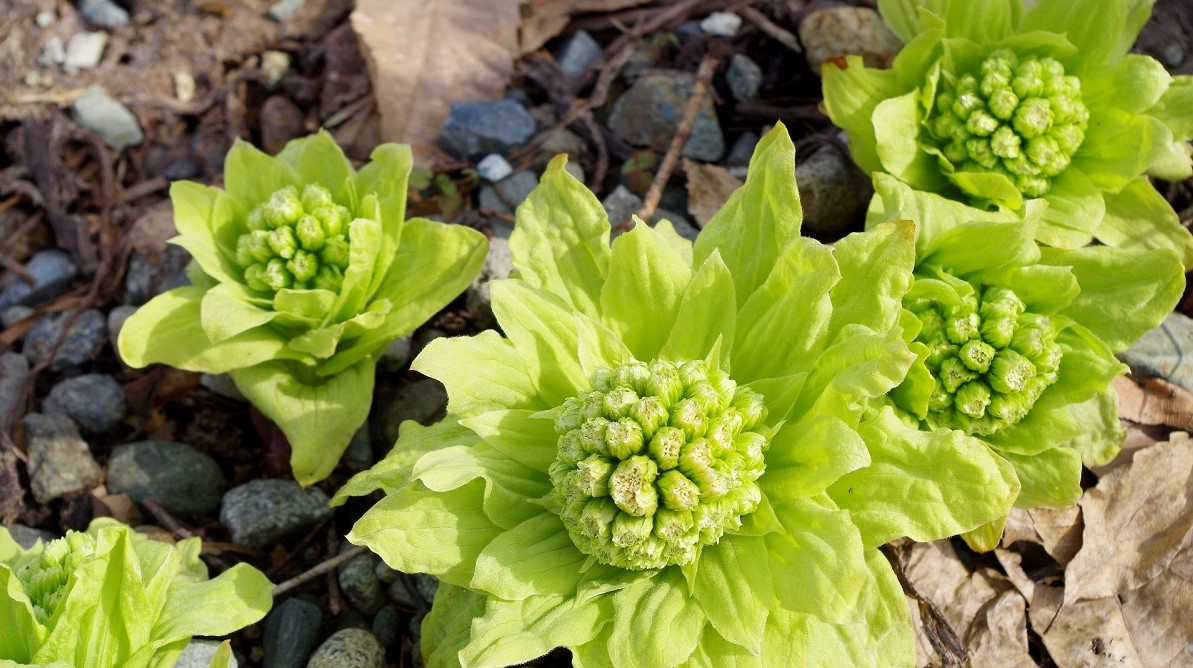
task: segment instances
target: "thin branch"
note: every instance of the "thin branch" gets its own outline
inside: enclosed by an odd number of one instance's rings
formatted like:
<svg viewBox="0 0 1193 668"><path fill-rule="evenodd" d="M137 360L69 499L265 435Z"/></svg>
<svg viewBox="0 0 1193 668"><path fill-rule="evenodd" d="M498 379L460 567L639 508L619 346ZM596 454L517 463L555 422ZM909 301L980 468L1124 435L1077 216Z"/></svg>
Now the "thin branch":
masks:
<svg viewBox="0 0 1193 668"><path fill-rule="evenodd" d="M803 53L803 49L795 35L789 31L776 24L755 8L746 6L740 9L741 14L761 31L796 53Z"/></svg>
<svg viewBox="0 0 1193 668"><path fill-rule="evenodd" d="M350 549L313 567L307 571L276 586L273 591L273 597L278 597L320 576L333 570L342 564L367 551L364 546L355 546Z"/></svg>

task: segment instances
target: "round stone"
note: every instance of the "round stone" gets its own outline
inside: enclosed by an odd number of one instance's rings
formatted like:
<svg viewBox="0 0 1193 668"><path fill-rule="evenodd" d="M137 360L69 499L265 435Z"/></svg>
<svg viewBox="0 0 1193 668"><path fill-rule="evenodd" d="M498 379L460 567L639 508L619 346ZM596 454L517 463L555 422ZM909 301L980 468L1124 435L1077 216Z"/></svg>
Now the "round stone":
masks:
<svg viewBox="0 0 1193 668"><path fill-rule="evenodd" d="M375 637L367 631L355 628L347 628L336 632L321 645L310 658L306 668L381 668L384 664L384 649Z"/></svg>
<svg viewBox="0 0 1193 668"><path fill-rule="evenodd" d="M126 494L139 504L151 498L171 514L188 518L201 517L218 509L227 482L215 460L187 444L167 441L142 441L117 446L109 459L107 469L107 484L110 492Z"/></svg>

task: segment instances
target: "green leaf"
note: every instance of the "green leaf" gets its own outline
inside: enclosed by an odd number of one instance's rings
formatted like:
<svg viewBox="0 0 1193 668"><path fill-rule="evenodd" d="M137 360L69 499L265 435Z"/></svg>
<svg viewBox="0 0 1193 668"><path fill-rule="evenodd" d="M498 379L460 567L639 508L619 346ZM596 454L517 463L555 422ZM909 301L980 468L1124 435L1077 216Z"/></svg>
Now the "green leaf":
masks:
<svg viewBox="0 0 1193 668"><path fill-rule="evenodd" d="M1084 464L1090 466L1103 466L1112 461L1121 449L1126 437L1126 430L1119 418L1119 400L1112 386L1086 401L1068 406L1068 410L1075 421L1088 427L1080 434L1064 443L1059 447L1070 448L1077 452Z"/></svg>
<svg viewBox="0 0 1193 668"><path fill-rule="evenodd" d="M751 159L745 184L732 194L725 204L703 228L694 246L693 266L700 266L718 248L733 277L738 305L746 304L753 293L768 280L768 276L790 242L798 237L803 217L795 176L795 149L784 125L780 122L760 140Z"/></svg>
<svg viewBox="0 0 1193 668"><path fill-rule="evenodd" d="M1016 28L1020 18L1021 3L1017 1L1011 2L1004 0L960 0L948 3L944 17L947 23L947 34L951 37L965 38L981 44L995 43L1005 38Z"/></svg>
<svg viewBox="0 0 1193 668"><path fill-rule="evenodd" d="M941 173L935 157L921 149L918 142L919 128L923 120L920 115L918 93L913 91L886 99L877 105L873 114L873 122L877 144L877 153L884 170L915 188L927 190L939 190L948 183Z"/></svg>
<svg viewBox="0 0 1193 668"><path fill-rule="evenodd" d="M283 363L271 362L232 371L232 376L238 388L263 414L277 424L286 436L292 448L291 465L296 481L305 486L320 481L332 472L355 433L367 418L373 395L375 361L366 360L344 370L337 375L308 382L295 373L293 366Z"/></svg>
<svg viewBox="0 0 1193 668"><path fill-rule="evenodd" d="M493 598L487 598L484 615L473 619L471 640L460 652L461 663L479 668L522 664L545 654L555 647L580 645L592 639L601 630L598 624L602 611L596 601L580 605L571 597L534 596L520 601L505 601Z"/></svg>
<svg viewBox="0 0 1193 668"><path fill-rule="evenodd" d="M511 342L492 330L487 330L475 336L468 337L438 338L430 342L418 356L412 366L413 370L439 380L446 387L449 399L448 412L461 417L469 417L493 410L512 408L543 410L549 408L540 398L525 363Z"/></svg>
<svg viewBox="0 0 1193 668"><path fill-rule="evenodd" d="M1060 364L1058 380L1048 388L1048 397L1042 396L1040 401L1047 405L1049 400L1067 403L1084 401L1098 392L1104 391L1115 377L1129 371L1128 367L1118 361L1107 346L1081 325L1073 325L1060 332L1056 340L1064 352Z"/></svg>
<svg viewBox="0 0 1193 668"><path fill-rule="evenodd" d="M1039 0L1027 12L1021 25L1022 30L1041 30L1064 34L1080 52L1079 71L1093 71L1106 62L1118 57L1119 42L1126 28L1126 2L1122 0Z"/></svg>
<svg viewBox="0 0 1193 668"><path fill-rule="evenodd" d="M1042 213L1035 236L1041 243L1062 248L1078 248L1087 244L1097 235L1106 211L1105 195L1081 170L1069 169L1055 180L1051 189L1046 196L1048 207Z"/></svg>
<svg viewBox="0 0 1193 668"><path fill-rule="evenodd" d="M827 339L833 341L846 324L855 323L881 331L889 330L897 325L902 311L901 302L912 283L912 271L915 260L915 226L907 221L878 226L871 232L851 234L834 245L834 253L842 278L830 292L834 309Z"/></svg>
<svg viewBox="0 0 1193 668"><path fill-rule="evenodd" d="M407 191L412 164L412 153L409 146L389 143L379 146L370 154L370 162L357 173L355 179L355 190L357 197L372 194L377 197L381 216L382 234L375 273L369 289L371 295L379 290L383 278L388 277L396 263L400 266L400 260L396 254L405 241L405 218Z"/></svg>
<svg viewBox="0 0 1193 668"><path fill-rule="evenodd" d="M459 420L461 424L476 432L484 441L509 458L532 469L545 473L556 457L558 436L555 432L552 420L534 416L537 411L522 409L500 409Z"/></svg>
<svg viewBox="0 0 1193 668"><path fill-rule="evenodd" d="M516 280L490 281L493 311L499 323L519 355L526 363L527 370L538 389L538 394L547 405L559 405L566 399L590 388L589 381L577 359L578 339L573 316L574 311L549 293L531 286L524 281Z"/></svg>
<svg viewBox="0 0 1193 668"><path fill-rule="evenodd" d="M1019 209L1023 204L1024 199L1022 194L1007 177L1002 174L993 172L958 171L948 174L948 180L978 205L983 206L990 205L1015 210Z"/></svg>
<svg viewBox="0 0 1193 668"><path fill-rule="evenodd" d="M848 133L851 153L858 166L866 173L885 171L879 158L874 117L875 110L881 101L901 95L908 92L894 71L866 68L860 56L846 56L844 68L839 64L840 60L829 60L821 68L822 83L825 109L833 123Z"/></svg>
<svg viewBox="0 0 1193 668"><path fill-rule="evenodd" d="M584 373L589 377L599 369L616 367L635 358L618 334L603 324L577 312L574 316L577 334L577 358Z"/></svg>
<svg viewBox="0 0 1193 668"><path fill-rule="evenodd" d="M308 356L287 349L286 342L265 328L252 329L213 346L201 325L201 300L205 292L202 288L187 286L162 293L137 310L122 327L117 346L122 360L131 366L140 368L153 363L165 363L185 370L222 373L259 364L269 360L300 360Z"/></svg>
<svg viewBox="0 0 1193 668"><path fill-rule="evenodd" d="M508 242L518 276L533 286L553 294L569 306L595 319L599 319L602 288L609 270L610 258L609 238L610 230L607 213L593 194L565 170L566 156L557 156L549 164L538 185L517 209L517 224Z"/></svg>
<svg viewBox="0 0 1193 668"><path fill-rule="evenodd" d="M1090 121L1084 142L1074 155L1068 171L1077 170L1088 176L1094 185L1101 190L1116 192L1141 175L1149 166L1157 154L1165 150L1173 141L1172 133L1164 123L1154 117L1134 114L1118 109L1111 108L1100 110L1098 119Z"/></svg>
<svg viewBox="0 0 1193 668"><path fill-rule="evenodd" d="M840 417L855 416L868 401L885 395L901 383L917 357L895 331L879 333L859 325L850 324L845 327L836 342L819 356L794 409L794 416L828 413Z"/></svg>
<svg viewBox="0 0 1193 668"><path fill-rule="evenodd" d="M487 516L502 529L512 530L542 512L542 507L533 501L549 497L551 490L550 479L537 470L527 467L504 455L487 443L482 442L471 445L460 445L444 447L424 452L408 475L408 480L417 480L433 491L444 492L459 488L480 477L486 481L483 505Z"/></svg>
<svg viewBox="0 0 1193 668"><path fill-rule="evenodd" d="M174 217L174 224L179 234L171 242L186 249L207 274L223 282L240 282L244 272L233 260L237 239L247 229L239 220L241 215L232 199L219 189L187 181L178 181L171 184L170 191Z"/></svg>
<svg viewBox="0 0 1193 668"><path fill-rule="evenodd" d="M276 318L278 314L274 311L261 308L247 301L253 298L242 285L235 283L221 283L203 294L200 306L200 322L211 343L220 343L244 332L266 325Z"/></svg>
<svg viewBox="0 0 1193 668"><path fill-rule="evenodd" d="M1022 486L1020 493L1014 505L1020 508L1031 508L1040 506L1063 507L1076 503L1081 497L1081 456L1077 451L1067 447L1053 447L1032 455L1022 455L1010 452L1000 452L1014 467Z"/></svg>
<svg viewBox="0 0 1193 668"><path fill-rule="evenodd" d="M964 275L987 269L1010 265L1021 265L1035 263L1039 258L1040 252L1034 240L1035 221L1011 222L973 221L959 223L948 229L941 231L938 237L924 242L925 251L918 259L917 264L936 266L956 275Z"/></svg>
<svg viewBox="0 0 1193 668"><path fill-rule="evenodd" d="M558 515L543 510L497 537L483 549L477 558L474 574L470 586L474 589L485 591L492 596L510 601L523 600L533 596L573 596L581 577L580 568L589 557L576 548Z"/></svg>
<svg viewBox="0 0 1193 668"><path fill-rule="evenodd" d="M347 537L353 544L365 546L378 555L393 569L408 573L429 573L458 586L467 586L472 576L472 567L481 550L503 532L487 516L482 508L484 488L483 481L478 480L457 489L446 492L431 492L411 485L389 494L364 514L356 523Z"/></svg>
<svg viewBox="0 0 1193 668"><path fill-rule="evenodd" d="M1159 61L1148 56L1129 54L1109 68L1092 71L1084 75L1081 80L1081 94L1083 103L1090 109L1114 106L1132 113L1144 113L1158 102L1174 79Z"/></svg>
<svg viewBox="0 0 1193 668"><path fill-rule="evenodd" d="M1019 483L1010 464L990 451L984 443L954 430L921 431L904 425L890 408L885 408L878 416L863 423L859 432L869 448L872 459L871 465L845 475L829 488L829 494L841 509L848 510L867 547L875 547L904 535L922 543L958 534L1004 516L1009 512L1019 490Z"/></svg>
<svg viewBox="0 0 1193 668"><path fill-rule="evenodd" d="M0 587L3 591L0 601L0 618L3 622L0 626L0 656L24 663L30 662L46 631L36 620L33 610L21 584L12 570L6 565L0 564Z"/></svg>
<svg viewBox="0 0 1193 668"><path fill-rule="evenodd" d="M1193 236L1181 223L1176 213L1168 202L1143 176L1132 181L1117 193L1106 193L1106 215L1096 236L1099 240L1109 246L1133 249L1167 249L1175 252L1186 269L1193 269Z"/></svg>
<svg viewBox="0 0 1193 668"><path fill-rule="evenodd" d="M726 640L742 647L756 656L761 653L763 636L769 609L775 599L765 542L762 537L725 536L714 546L709 546L702 551L692 593L700 604L710 623Z"/></svg>
<svg viewBox="0 0 1193 668"><path fill-rule="evenodd" d="M1013 266L971 274L965 278L976 285L994 285L1009 288L1026 304L1031 312L1048 315L1057 313L1067 307L1080 294L1080 287L1070 268L1065 267L1037 264L1024 266Z"/></svg>
<svg viewBox="0 0 1193 668"><path fill-rule="evenodd" d="M225 158L224 167L225 190L241 207L246 213L257 206L266 202L273 193L287 186L294 186L300 189L303 184L301 178L288 166L276 160L247 142L237 139Z"/></svg>
<svg viewBox="0 0 1193 668"><path fill-rule="evenodd" d="M666 219L659 220L651 226L658 234L661 241L675 249L684 260L685 264L690 267L693 266L693 241L680 235L675 229L672 223ZM639 220L635 216L634 220Z"/></svg>
<svg viewBox="0 0 1193 668"><path fill-rule="evenodd" d="M766 424L773 427L787 420L802 391L808 375L807 371L784 376L760 379L756 379L744 385L763 395L766 400L767 413Z"/></svg>
<svg viewBox="0 0 1193 668"><path fill-rule="evenodd" d="M949 0L878 0L878 9L887 26L904 42L909 42L923 29L921 23L923 15L921 10L930 12L941 18L946 17L949 4Z"/></svg>
<svg viewBox="0 0 1193 668"><path fill-rule="evenodd" d="M767 497L773 500L817 495L825 490L841 476L870 464L870 455L866 445L855 429L841 419L828 414L819 414L797 422L788 422L773 438L766 455L767 469L758 482Z"/></svg>
<svg viewBox="0 0 1193 668"><path fill-rule="evenodd" d="M330 133L321 129L314 134L289 141L276 157L277 162L286 165L298 175L303 184L316 184L324 186L331 192L333 200L341 204L355 204L352 183L355 173L351 165Z"/></svg>
<svg viewBox="0 0 1193 668"><path fill-rule="evenodd" d="M1119 249L1104 247L1084 248L1072 251L1043 248L1041 262L1048 265L1065 266L1071 270L1080 285L1081 291L1062 313L1084 326L1116 353L1126 349L1152 328L1157 326L1174 309L1185 288L1184 269L1177 257L1167 250Z"/></svg>
<svg viewBox="0 0 1193 668"><path fill-rule="evenodd" d="M457 445L470 446L479 443L479 437L471 430L458 424L456 420L448 418L429 426L424 426L413 420L406 420L400 426L398 441L384 458L371 468L355 475L337 491L329 504L334 507L340 505L349 497L366 495L378 490L391 494L401 489L410 483L415 464L423 454L438 450L447 449Z"/></svg>
<svg viewBox="0 0 1193 668"><path fill-rule="evenodd" d="M381 225L378 221L367 218L358 218L348 223L349 253L349 263L344 273L343 282L336 303L325 317L325 323L341 322L362 311L371 296L368 292L378 257L378 251L383 235ZM376 200L370 197L370 201L375 205Z"/></svg>
<svg viewBox="0 0 1193 668"><path fill-rule="evenodd" d="M330 290L320 289L297 289L283 288L275 293L272 304L275 311L292 316L296 319L301 320L306 327L317 327L332 308L336 300L336 294Z"/></svg>
<svg viewBox="0 0 1193 668"><path fill-rule="evenodd" d="M703 358L720 340L723 350L731 350L736 328L736 301L732 277L719 252L715 250L694 273L681 298L675 324L659 354L662 358L679 361Z"/></svg>
<svg viewBox="0 0 1193 668"><path fill-rule="evenodd" d="M272 605L272 583L258 570L246 564L238 564L208 581L184 584L171 588L165 607L153 630L154 641L163 643L195 636L222 636L259 621L267 614Z"/></svg>
<svg viewBox="0 0 1193 668"><path fill-rule="evenodd" d="M705 627L704 632L695 651L686 663L680 664L685 668L764 668L760 657L756 656L740 646L724 639L710 623ZM794 643L795 638L788 638L791 642L786 649L786 657L795 652Z"/></svg>
<svg viewBox="0 0 1193 668"><path fill-rule="evenodd" d="M1193 137L1193 101L1193 76L1182 75L1174 77L1171 84L1153 107L1147 110L1148 114L1158 119L1170 128L1176 141L1186 141Z"/></svg>
<svg viewBox="0 0 1193 668"><path fill-rule="evenodd" d="M608 276L600 295L601 319L621 336L626 345L637 359L650 360L657 357L676 321L684 291L691 279L691 268L673 247L663 242L654 230L639 221L633 230L618 237L613 243Z"/></svg>
<svg viewBox="0 0 1193 668"><path fill-rule="evenodd" d="M674 666L687 659L694 651L706 622L705 611L690 592L678 568L667 568L657 573L654 577L618 591L608 597L613 616L607 649L610 666Z"/></svg>
<svg viewBox="0 0 1193 668"><path fill-rule="evenodd" d="M428 668L457 668L460 664L459 652L468 644L471 634L472 620L484 614L486 598L482 595L465 588L446 583L439 583L431 609L422 620L420 650Z"/></svg>
<svg viewBox="0 0 1193 668"><path fill-rule="evenodd" d="M764 536L770 557L771 572L780 603L790 611L811 615L830 623L847 622L857 617L859 603L864 593L867 573L861 536L846 512L837 509L826 495L812 498L792 498L774 502L775 511L788 533L782 534L773 533ZM798 588L790 585L799 582Z"/></svg>

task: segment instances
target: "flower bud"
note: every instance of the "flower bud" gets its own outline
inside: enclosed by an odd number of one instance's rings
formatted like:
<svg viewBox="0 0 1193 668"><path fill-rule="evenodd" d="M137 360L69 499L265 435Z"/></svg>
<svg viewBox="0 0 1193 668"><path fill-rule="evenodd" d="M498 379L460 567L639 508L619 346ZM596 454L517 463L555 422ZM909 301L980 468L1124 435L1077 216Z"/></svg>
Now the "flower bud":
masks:
<svg viewBox="0 0 1193 668"><path fill-rule="evenodd" d="M637 516L624 512L618 512L612 522L611 540L614 545L624 548L644 540L650 536L653 530L653 518L649 516Z"/></svg>
<svg viewBox="0 0 1193 668"><path fill-rule="evenodd" d="M1021 355L1010 349L1005 349L998 352L993 359L989 373L987 377L991 387L1001 393L1010 394L1023 390L1028 380L1035 376L1035 368L1030 361Z"/></svg>
<svg viewBox="0 0 1193 668"><path fill-rule="evenodd" d="M609 420L599 417L589 418L579 430L581 447L587 452L606 456L610 455L606 440L606 432L609 424Z"/></svg>
<svg viewBox="0 0 1193 668"><path fill-rule="evenodd" d="M945 328L946 336L951 343L958 345L962 345L971 339L979 336L979 318L978 314L972 312L967 314L956 316L946 320Z"/></svg>
<svg viewBox="0 0 1193 668"><path fill-rule="evenodd" d="M322 228L325 238L335 237L344 234L347 221L341 217L340 213L336 207L326 206L313 210L312 215L319 223Z"/></svg>
<svg viewBox="0 0 1193 668"><path fill-rule="evenodd" d="M598 455L590 455L576 463L575 467L577 474L576 481L579 491L584 495L590 497L605 496L609 494L609 484L613 469L612 464L606 459Z"/></svg>
<svg viewBox="0 0 1193 668"><path fill-rule="evenodd" d="M638 455L624 460L619 463L609 479L609 495L621 510L632 515L641 516L653 514L658 504L658 496L653 483L658 476L658 465L649 457Z"/></svg>
<svg viewBox="0 0 1193 668"><path fill-rule="evenodd" d="M985 373L989 367L995 354L995 349L990 345L979 339L972 339L961 347L958 357L967 368L978 373Z"/></svg>
<svg viewBox="0 0 1193 668"><path fill-rule="evenodd" d="M1050 103L1046 99L1033 98L1023 100L1015 112L1012 123L1015 130L1022 138L1030 139L1041 135L1051 127L1053 120L1053 116Z"/></svg>
<svg viewBox="0 0 1193 668"><path fill-rule="evenodd" d="M269 242L270 236L270 232L260 230L256 230L247 235L249 240L246 245L249 252L256 262L266 263L275 257L275 253Z"/></svg>
<svg viewBox="0 0 1193 668"><path fill-rule="evenodd" d="M602 396L602 405L604 416L610 419L616 419L628 416L639 400L638 395L631 389L627 387L617 387L609 391Z"/></svg>
<svg viewBox="0 0 1193 668"><path fill-rule="evenodd" d="M325 245L319 253L321 261L325 264L336 266L342 270L347 270L350 256L350 251L348 242L341 236L326 238Z"/></svg>
<svg viewBox="0 0 1193 668"><path fill-rule="evenodd" d="M606 496L599 498L592 498L585 501L581 509L578 523L585 535L590 538L603 542L611 540L614 521L620 512L614 502Z"/></svg>
<svg viewBox="0 0 1193 668"><path fill-rule="evenodd" d="M1020 394L1010 394L994 393L987 411L991 415L1000 419L1009 424L1013 424L1025 417L1030 406L1025 400L1024 396Z"/></svg>
<svg viewBox="0 0 1193 668"><path fill-rule="evenodd" d="M659 398L668 409L673 409L673 405L683 396L683 386L677 369L669 363L659 360L651 364L649 370L649 376L644 385L645 393Z"/></svg>
<svg viewBox="0 0 1193 668"><path fill-rule="evenodd" d="M313 254L303 250L299 250L295 252L294 257L285 264L287 268L293 276L295 281L299 283L305 283L314 279L317 274L319 267L317 257Z"/></svg>
<svg viewBox="0 0 1193 668"><path fill-rule="evenodd" d="M943 361L940 368L939 375L939 379L949 393L955 393L960 386L965 383L975 379L979 376L972 371L960 360L954 357Z"/></svg>
<svg viewBox="0 0 1193 668"><path fill-rule="evenodd" d="M270 198L263 206L264 220L268 227L276 228L293 225L303 214L303 209L296 188L291 185L273 193Z"/></svg>
<svg viewBox="0 0 1193 668"><path fill-rule="evenodd" d="M696 507L700 500L700 491L697 485L678 470L672 469L663 473L658 480L658 490L665 507L674 510L690 510Z"/></svg>
<svg viewBox="0 0 1193 668"><path fill-rule="evenodd" d="M256 263L249 266L245 269L244 278L247 285L251 290L260 291L267 291L271 289L265 277L265 265L261 263Z"/></svg>
<svg viewBox="0 0 1193 668"><path fill-rule="evenodd" d="M656 397L648 396L638 400L630 410L629 416L639 424L645 439L652 439L658 430L669 422L670 416L660 400Z"/></svg>
<svg viewBox="0 0 1193 668"><path fill-rule="evenodd" d="M966 129L972 134L979 137L987 137L994 133L999 127L999 123L996 118L986 111L982 110L975 110L969 117L966 123Z"/></svg>
<svg viewBox="0 0 1193 668"><path fill-rule="evenodd" d="M680 454L686 442L683 432L675 427L666 426L658 429L651 439L648 450L651 455L663 470L675 468L679 463Z"/></svg>
<svg viewBox="0 0 1193 668"><path fill-rule="evenodd" d="M988 170L992 168L999 163L999 158L993 151L989 140L984 138L979 138L975 137L967 140L965 146L970 158L975 162Z"/></svg>
<svg viewBox="0 0 1193 668"><path fill-rule="evenodd" d="M317 251L323 247L325 239L323 228L317 219L310 215L304 215L298 222L294 228L297 239L302 248L308 251Z"/></svg>
<svg viewBox="0 0 1193 668"><path fill-rule="evenodd" d="M264 210L263 206L257 206L250 211L246 218L246 225L250 231L255 231L260 230L267 231L271 228L265 219Z"/></svg>
<svg viewBox="0 0 1193 668"><path fill-rule="evenodd" d="M268 233L267 241L270 247L277 256L286 259L292 258L298 249L298 243L292 227L278 227Z"/></svg>
<svg viewBox="0 0 1193 668"><path fill-rule="evenodd" d="M1021 138L1005 125L998 128L993 134L990 141L991 150L997 156L1004 159L1013 159L1021 156Z"/></svg>
<svg viewBox="0 0 1193 668"><path fill-rule="evenodd" d="M960 412L973 418L980 418L984 416L987 408L991 401L991 395L990 388L980 380L975 380L966 383L958 388L955 393L954 402L956 409Z"/></svg>
<svg viewBox="0 0 1193 668"><path fill-rule="evenodd" d="M342 271L338 267L322 264L319 269L313 282L315 288L327 290L338 293L342 287L343 277Z"/></svg>
<svg viewBox="0 0 1193 668"><path fill-rule="evenodd" d="M633 419L624 418L609 423L605 432L605 439L610 455L618 459L624 459L642 452L644 445L644 439L641 427Z"/></svg>
<svg viewBox="0 0 1193 668"><path fill-rule="evenodd" d="M693 399L682 399L671 406L671 416L670 425L682 429L688 439L696 438L705 432L707 425L706 414Z"/></svg>
<svg viewBox="0 0 1193 668"><path fill-rule="evenodd" d="M335 206L330 191L322 185L312 183L304 185L301 198L301 202L304 210L309 212L325 206Z"/></svg>
<svg viewBox="0 0 1193 668"><path fill-rule="evenodd" d="M264 282L268 285L270 289L275 291L290 287L293 283L293 277L286 268L285 261L280 258L273 258L266 265L261 277Z"/></svg>
<svg viewBox="0 0 1193 668"><path fill-rule="evenodd" d="M984 106L980 97L973 93L964 93L958 95L953 105L952 110L955 115L962 121L968 121L969 117L977 110Z"/></svg>

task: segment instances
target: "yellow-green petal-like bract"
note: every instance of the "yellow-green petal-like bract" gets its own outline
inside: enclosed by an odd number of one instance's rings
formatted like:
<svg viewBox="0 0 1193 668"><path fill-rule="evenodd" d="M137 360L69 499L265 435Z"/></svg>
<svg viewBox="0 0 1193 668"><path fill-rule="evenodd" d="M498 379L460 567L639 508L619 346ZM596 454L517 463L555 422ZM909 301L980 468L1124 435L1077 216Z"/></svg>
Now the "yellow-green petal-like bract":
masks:
<svg viewBox="0 0 1193 668"><path fill-rule="evenodd" d="M180 181L170 187L178 236L173 241L192 254L192 285L164 292L139 309L122 328L118 343L120 355L132 367L161 362L192 371L230 374L240 391L283 431L292 448L291 467L296 480L305 485L322 480L332 471L354 434L366 419L372 399L376 361L389 342L412 331L459 294L478 272L487 248L484 236L472 229L405 217L407 181L411 167L410 147L387 144L374 149L369 163L356 172L328 133L324 132L290 142L275 159L240 141L230 150L225 162L225 190Z"/></svg>

